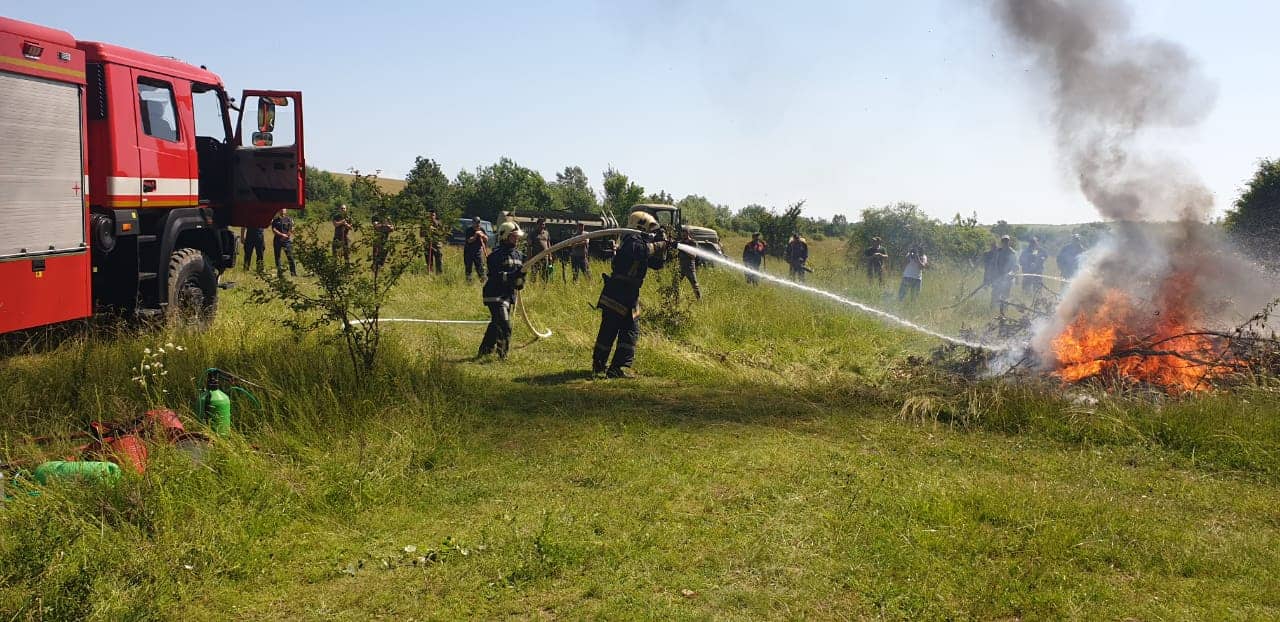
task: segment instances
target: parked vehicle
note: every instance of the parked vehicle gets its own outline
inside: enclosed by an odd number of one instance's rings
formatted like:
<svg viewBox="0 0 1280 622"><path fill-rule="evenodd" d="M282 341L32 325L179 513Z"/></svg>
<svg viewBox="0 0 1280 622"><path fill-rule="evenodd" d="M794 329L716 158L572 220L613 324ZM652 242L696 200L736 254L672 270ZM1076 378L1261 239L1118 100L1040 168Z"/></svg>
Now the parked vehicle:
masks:
<svg viewBox="0 0 1280 622"><path fill-rule="evenodd" d="M230 226L266 227L280 209L302 209L305 195L302 99L300 91L246 90L236 105L218 76L202 67L106 43L81 41L64 31L0 17L0 218L0 334L85 317L99 310L193 314L206 322L215 313L220 273L234 264L237 248Z"/></svg>

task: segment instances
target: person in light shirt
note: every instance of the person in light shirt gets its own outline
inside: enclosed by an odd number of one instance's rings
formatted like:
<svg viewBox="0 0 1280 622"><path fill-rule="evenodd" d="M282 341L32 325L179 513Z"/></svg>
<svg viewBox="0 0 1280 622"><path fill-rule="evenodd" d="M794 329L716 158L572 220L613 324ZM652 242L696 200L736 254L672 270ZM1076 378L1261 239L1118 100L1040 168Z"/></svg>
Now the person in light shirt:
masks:
<svg viewBox="0 0 1280 622"><path fill-rule="evenodd" d="M898 300L901 302L909 296L913 303L916 299L921 289L923 272L928 266L928 257L919 246L915 245L911 247L907 254L898 295Z"/></svg>

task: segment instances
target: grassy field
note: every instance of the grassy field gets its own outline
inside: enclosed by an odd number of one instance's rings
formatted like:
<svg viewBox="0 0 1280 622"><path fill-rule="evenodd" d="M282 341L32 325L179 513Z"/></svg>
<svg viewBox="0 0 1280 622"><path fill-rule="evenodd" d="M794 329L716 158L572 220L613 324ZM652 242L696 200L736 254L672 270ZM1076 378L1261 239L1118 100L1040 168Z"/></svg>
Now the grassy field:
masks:
<svg viewBox="0 0 1280 622"><path fill-rule="evenodd" d="M232 270L216 324L208 332L78 336L0 360L0 460L34 461L66 454L72 443L37 444L31 437L80 429L91 419L122 419L146 406L130 378L144 348L171 341L187 349L167 355L172 404L190 416L196 374L209 365L231 370L264 385L265 411L238 410L235 437L216 444L201 465L158 445L150 469L107 490L70 484L11 501L0 513L0 620L13 619L609 619L1276 619L1280 614L1280 402L1273 384L1180 400L1116 397L1040 382L962 381L910 361L938 343L833 304L777 287L752 287L726 268L703 271L705 295L684 327L642 336L634 380L592 380L588 376L598 282L532 284L525 295L535 320L556 334L535 344L522 326L509 361L472 360L484 326L386 325L389 340L376 375L360 382L339 349L315 334L299 340L274 323L284 309L246 304L251 275ZM977 279L955 268L928 274L922 299L905 308L844 266L838 240L816 243L813 282L948 331L983 324L983 301L943 310ZM443 278L414 273L399 287L390 317L484 319L478 285L464 284L456 248ZM663 272L650 278L644 298L655 303Z"/></svg>

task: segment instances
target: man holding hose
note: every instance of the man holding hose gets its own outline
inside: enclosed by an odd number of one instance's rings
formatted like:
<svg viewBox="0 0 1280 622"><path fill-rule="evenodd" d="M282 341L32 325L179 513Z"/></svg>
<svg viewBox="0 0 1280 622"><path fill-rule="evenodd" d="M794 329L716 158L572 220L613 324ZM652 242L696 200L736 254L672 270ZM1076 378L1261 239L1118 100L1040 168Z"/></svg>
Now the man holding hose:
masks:
<svg viewBox="0 0 1280 622"><path fill-rule="evenodd" d="M512 333L511 312L516 300L517 292L524 287L526 277L523 266L524 257L516 246L523 233L514 221L505 221L498 226L499 245L487 257L488 278L484 283L482 291L483 300L491 315L491 319L480 346L478 357L482 357L496 352L501 359L506 359Z"/></svg>
<svg viewBox="0 0 1280 622"><path fill-rule="evenodd" d="M593 353L593 374L603 373L609 378L629 377L625 369L632 365L638 336L639 294L648 269L660 269L665 262L668 245L675 242L666 240L658 223L653 216L643 211L634 211L628 218L627 227L638 231L624 234L611 263L611 274L604 276L605 283L597 304L602 318ZM614 358L609 364L611 350Z"/></svg>

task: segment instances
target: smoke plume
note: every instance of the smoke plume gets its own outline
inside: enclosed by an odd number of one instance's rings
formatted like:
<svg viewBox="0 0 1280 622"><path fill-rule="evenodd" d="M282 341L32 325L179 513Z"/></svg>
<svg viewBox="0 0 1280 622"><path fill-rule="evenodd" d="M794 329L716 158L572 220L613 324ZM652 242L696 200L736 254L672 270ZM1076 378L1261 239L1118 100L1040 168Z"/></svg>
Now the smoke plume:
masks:
<svg viewBox="0 0 1280 622"><path fill-rule="evenodd" d="M1054 121L1059 149L1077 177L1081 191L1106 219L1123 221L1206 219L1212 207L1212 196L1194 173L1168 156L1143 152L1140 143L1145 131L1156 128L1188 128L1200 123L1212 107L1215 92L1183 47L1169 41L1142 38L1134 34L1128 9L1120 0L995 0L994 9L999 22L1013 41L1032 56L1041 73L1049 81L1054 109Z"/></svg>
<svg viewBox="0 0 1280 622"><path fill-rule="evenodd" d="M1130 12L1121 0L989 0L994 15L1011 42L1029 56L1050 97L1058 154L1077 182L1082 193L1105 220L1114 222L1111 239L1091 251L1084 270L1068 289L1054 319L1038 332L1032 346L1052 363L1050 342L1073 321L1100 307L1109 294L1120 290L1136 302L1134 311L1112 320L1124 334L1149 335L1173 313L1191 323L1216 315L1210 301L1222 295L1224 283L1213 281L1227 259L1213 250L1216 245L1211 229L1203 224L1213 209L1212 195L1193 170L1159 146L1161 136L1153 131L1192 128L1203 120L1213 105L1215 90L1183 47L1169 41L1143 37L1134 32ZM1152 221L1174 221L1167 225L1153 225Z"/></svg>

